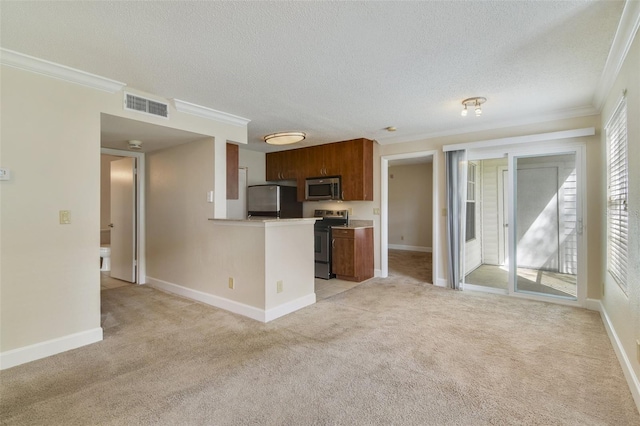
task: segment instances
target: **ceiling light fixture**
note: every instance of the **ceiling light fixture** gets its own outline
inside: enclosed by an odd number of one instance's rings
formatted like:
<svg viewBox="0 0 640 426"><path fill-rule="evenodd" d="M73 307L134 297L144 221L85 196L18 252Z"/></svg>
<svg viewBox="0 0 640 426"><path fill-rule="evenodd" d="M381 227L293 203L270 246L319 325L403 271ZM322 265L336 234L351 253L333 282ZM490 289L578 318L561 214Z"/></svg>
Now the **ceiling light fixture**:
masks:
<svg viewBox="0 0 640 426"><path fill-rule="evenodd" d="M138 140L129 140L128 143L128 148L131 150L140 150L142 145L142 142Z"/></svg>
<svg viewBox="0 0 640 426"><path fill-rule="evenodd" d="M481 105L486 102L487 99L484 97L471 97L473 98L468 98L462 101L463 108L461 112L461 116L467 116L468 110L468 106L474 106L475 116L479 116L482 114L482 110Z"/></svg>
<svg viewBox="0 0 640 426"><path fill-rule="evenodd" d="M278 132L264 136L264 141L269 144L276 145L284 145L296 143L301 141L306 138L306 134L302 132Z"/></svg>

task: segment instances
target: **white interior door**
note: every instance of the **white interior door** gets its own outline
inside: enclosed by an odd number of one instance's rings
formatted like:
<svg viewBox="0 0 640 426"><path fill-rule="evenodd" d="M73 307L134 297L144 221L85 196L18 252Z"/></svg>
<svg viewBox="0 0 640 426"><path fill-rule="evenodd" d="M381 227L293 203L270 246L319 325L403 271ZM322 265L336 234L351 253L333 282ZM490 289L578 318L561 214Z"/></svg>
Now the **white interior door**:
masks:
<svg viewBox="0 0 640 426"><path fill-rule="evenodd" d="M135 193L135 158L127 157L111 162L110 174L111 182L111 192L110 196L111 204L110 214L111 220L111 266L110 277L130 282L135 282L136 248L135 230L136 224Z"/></svg>

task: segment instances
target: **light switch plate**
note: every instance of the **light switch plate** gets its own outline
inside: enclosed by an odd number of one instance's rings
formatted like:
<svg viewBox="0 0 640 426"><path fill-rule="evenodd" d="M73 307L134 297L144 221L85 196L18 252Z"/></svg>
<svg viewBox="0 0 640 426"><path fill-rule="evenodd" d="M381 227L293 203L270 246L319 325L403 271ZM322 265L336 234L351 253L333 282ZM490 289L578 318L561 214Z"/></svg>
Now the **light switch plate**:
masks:
<svg viewBox="0 0 640 426"><path fill-rule="evenodd" d="M11 174L10 170L2 168L0 168L0 181L6 181L10 180L11 176Z"/></svg>

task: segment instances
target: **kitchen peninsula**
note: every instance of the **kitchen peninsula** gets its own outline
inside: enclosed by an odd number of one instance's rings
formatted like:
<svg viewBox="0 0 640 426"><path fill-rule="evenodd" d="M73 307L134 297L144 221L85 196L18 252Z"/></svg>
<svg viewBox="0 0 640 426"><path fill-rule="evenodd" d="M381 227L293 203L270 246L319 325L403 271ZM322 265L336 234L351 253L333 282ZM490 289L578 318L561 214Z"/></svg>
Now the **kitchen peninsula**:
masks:
<svg viewBox="0 0 640 426"><path fill-rule="evenodd" d="M279 219L271 218L252 218L246 220L210 219L215 231L216 243L208 257L214 259L216 280L222 280L225 288L223 297L216 297L214 305L263 322L267 322L315 303L314 276L313 226L316 218ZM220 288L221 283L217 283L216 288Z"/></svg>

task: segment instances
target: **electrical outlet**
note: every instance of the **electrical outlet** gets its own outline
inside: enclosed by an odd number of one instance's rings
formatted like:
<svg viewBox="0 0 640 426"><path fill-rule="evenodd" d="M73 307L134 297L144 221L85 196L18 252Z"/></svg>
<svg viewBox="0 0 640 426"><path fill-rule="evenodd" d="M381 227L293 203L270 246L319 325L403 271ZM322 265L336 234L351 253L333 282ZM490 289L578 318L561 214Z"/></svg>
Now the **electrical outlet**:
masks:
<svg viewBox="0 0 640 426"><path fill-rule="evenodd" d="M229 289L234 289L234 279L233 277L229 277L228 284Z"/></svg>
<svg viewBox="0 0 640 426"><path fill-rule="evenodd" d="M71 222L70 215L70 211L66 210L62 210L60 211L59 212L59 223L62 224L70 224Z"/></svg>
<svg viewBox="0 0 640 426"><path fill-rule="evenodd" d="M280 280L278 281L277 282L277 293L279 293L283 292L283 282L284 281Z"/></svg>
<svg viewBox="0 0 640 426"><path fill-rule="evenodd" d="M353 210L352 208L348 208L348 212L349 216L352 216L353 214Z"/></svg>
<svg viewBox="0 0 640 426"><path fill-rule="evenodd" d="M376 215L380 215L380 208L374 208L373 210L373 214Z"/></svg>

